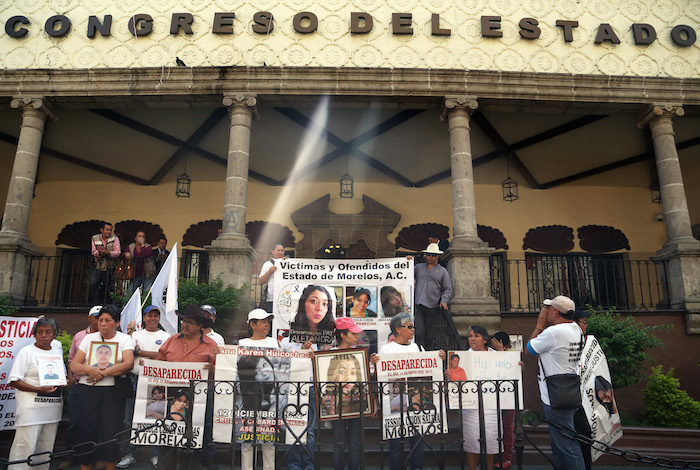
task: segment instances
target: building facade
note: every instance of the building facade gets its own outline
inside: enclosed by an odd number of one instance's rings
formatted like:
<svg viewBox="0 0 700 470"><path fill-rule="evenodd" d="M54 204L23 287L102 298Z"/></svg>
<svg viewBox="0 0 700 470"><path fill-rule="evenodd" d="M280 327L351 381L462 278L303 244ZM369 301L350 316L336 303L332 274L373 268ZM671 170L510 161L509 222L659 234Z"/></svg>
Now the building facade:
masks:
<svg viewBox="0 0 700 470"><path fill-rule="evenodd" d="M537 310L543 298L565 292L582 304L614 306L621 310L684 311L688 333L700 333L700 244L692 231L700 222L700 43L697 39L700 5L692 0L636 1L471 0L313 1L24 0L0 2L0 169L0 194L5 208L0 236L0 292L22 304L73 305L86 286L66 281L69 272L86 268L76 261L101 221L112 221L128 245L136 227L147 227L149 239L162 233L185 249L183 257L200 277L222 275L226 282L241 286L255 278L256 265L272 241L281 241L299 257L323 256L326 250L358 257L387 257L420 249L432 229L449 239L448 265L455 285L452 309L458 329L476 322L497 329L502 312ZM340 198L339 179L351 175L353 198ZM175 190L182 173L190 180L188 197L176 197ZM206 258L206 274L193 260Z"/></svg>

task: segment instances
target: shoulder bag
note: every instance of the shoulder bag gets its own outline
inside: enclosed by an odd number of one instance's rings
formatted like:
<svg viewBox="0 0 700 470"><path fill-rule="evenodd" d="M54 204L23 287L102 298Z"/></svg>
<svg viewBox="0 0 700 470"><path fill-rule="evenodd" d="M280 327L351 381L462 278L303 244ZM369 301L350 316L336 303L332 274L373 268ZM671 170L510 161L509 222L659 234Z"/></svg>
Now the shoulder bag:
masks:
<svg viewBox="0 0 700 470"><path fill-rule="evenodd" d="M538 360L547 385L550 403L550 406L555 409L572 409L580 407L582 403L580 384L580 377L577 373L562 374L558 374L547 376L542 363L541 359ZM583 348L583 337L582 335L579 351Z"/></svg>

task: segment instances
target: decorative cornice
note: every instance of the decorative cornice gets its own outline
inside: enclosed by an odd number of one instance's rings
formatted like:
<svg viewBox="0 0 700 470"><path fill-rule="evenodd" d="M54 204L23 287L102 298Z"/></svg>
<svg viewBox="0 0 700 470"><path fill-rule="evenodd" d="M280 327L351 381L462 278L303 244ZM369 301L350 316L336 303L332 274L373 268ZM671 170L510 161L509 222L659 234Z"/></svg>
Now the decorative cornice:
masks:
<svg viewBox="0 0 700 470"><path fill-rule="evenodd" d="M186 106L188 102L208 100L226 90L228 96L254 89L258 97L281 95L288 96L319 95L369 97L409 97L414 100L427 99L432 102L454 95L477 95L481 101L488 99L504 99L513 102L559 102L568 109L577 104L589 104L599 110L603 102L605 111L628 110L654 103L677 102L681 96L685 107L700 105L700 79L693 78L643 77L624 77L546 73L461 70L391 69L272 67L212 67L171 69L167 82L162 82L161 67L145 69L37 70L0 70L0 97L16 97L18 88L28 96L43 96L56 98L63 106L75 100L76 105L107 103L117 97L132 96L162 102L169 99Z"/></svg>

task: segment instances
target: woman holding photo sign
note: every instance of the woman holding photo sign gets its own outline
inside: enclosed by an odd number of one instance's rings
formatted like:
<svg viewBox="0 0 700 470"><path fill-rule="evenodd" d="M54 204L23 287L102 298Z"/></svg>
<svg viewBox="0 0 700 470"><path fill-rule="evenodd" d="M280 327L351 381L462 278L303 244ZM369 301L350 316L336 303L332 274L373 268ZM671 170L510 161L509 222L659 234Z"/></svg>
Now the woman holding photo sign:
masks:
<svg viewBox="0 0 700 470"><path fill-rule="evenodd" d="M41 316L34 325L32 332L35 338L35 343L24 347L19 352L12 366L7 382L16 389L16 430L9 456L10 461L25 459L35 453L49 452L53 450L58 424L61 419L63 402L60 389L53 385L41 385L40 372L40 364L47 358L55 358L57 363L63 368L61 345L51 343L58 334L58 326L55 320ZM16 465L11 468L33 468L47 470L49 465L47 456L41 456L36 461L47 461L46 465L32 466Z"/></svg>
<svg viewBox="0 0 700 470"><path fill-rule="evenodd" d="M382 346L378 354L372 354L369 361L376 365L382 354L401 354L425 351L424 347L417 344L413 341L415 331L415 327L411 317L407 312L403 312L392 317L389 325L392 333L395 335L395 340ZM410 468L413 470L423 468L423 443L419 434L409 438L409 447L414 450L410 456ZM390 470L398 470L405 468L403 457L403 443L401 439L390 439ZM445 352L441 349L438 354L444 362L445 359ZM405 389L402 393L406 394Z"/></svg>
<svg viewBox="0 0 700 470"><path fill-rule="evenodd" d="M82 411L78 425L78 442L94 441L100 443L113 439L115 434L121 430L124 415L126 395L122 392L126 390L133 394L133 389L129 379L120 377L132 370L134 363L133 344L130 336L117 331L121 314L115 305L108 305L101 308L98 318L98 332L89 334L84 337L70 366L73 373L81 376L78 387L81 387ZM119 447L115 442L101 447L94 453L77 456L76 460L81 464L81 470L92 470L93 463L104 459L107 470L114 470L120 457ZM96 364L104 364L104 358L98 361L98 352L106 351L105 345L109 347L113 354L104 367ZM126 388L117 386L117 380L127 381Z"/></svg>

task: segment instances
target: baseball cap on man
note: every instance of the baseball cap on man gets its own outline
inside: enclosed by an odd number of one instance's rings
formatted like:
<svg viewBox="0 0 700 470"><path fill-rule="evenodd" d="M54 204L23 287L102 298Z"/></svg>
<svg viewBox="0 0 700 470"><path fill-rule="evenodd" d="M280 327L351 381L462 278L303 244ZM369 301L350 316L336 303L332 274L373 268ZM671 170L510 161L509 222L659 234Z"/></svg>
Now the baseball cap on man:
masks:
<svg viewBox="0 0 700 470"><path fill-rule="evenodd" d="M269 313L263 309L261 308L258 308L251 310L248 315L248 323L252 320L260 320L268 318L273 317L273 314Z"/></svg>
<svg viewBox="0 0 700 470"><path fill-rule="evenodd" d="M146 307L143 312L144 315L152 311L156 311L160 314L161 313L159 308L158 307L154 305L149 305L151 306Z"/></svg>
<svg viewBox="0 0 700 470"><path fill-rule="evenodd" d="M201 308L209 313L215 317L217 316L217 312L215 308L213 306L206 304L204 305L202 305Z"/></svg>
<svg viewBox="0 0 700 470"><path fill-rule="evenodd" d="M572 299L562 295L554 297L554 299L545 299L543 302L544 305L551 306L558 310L561 314L566 315L570 311L575 311L575 304Z"/></svg>
<svg viewBox="0 0 700 470"><path fill-rule="evenodd" d="M102 306L100 305L94 305L90 310L88 314L90 316L99 316L100 310L101 312Z"/></svg>
<svg viewBox="0 0 700 470"><path fill-rule="evenodd" d="M335 326L337 330L347 330L353 333L361 333L363 330L356 323L352 318L346 317L340 317L335 320Z"/></svg>

